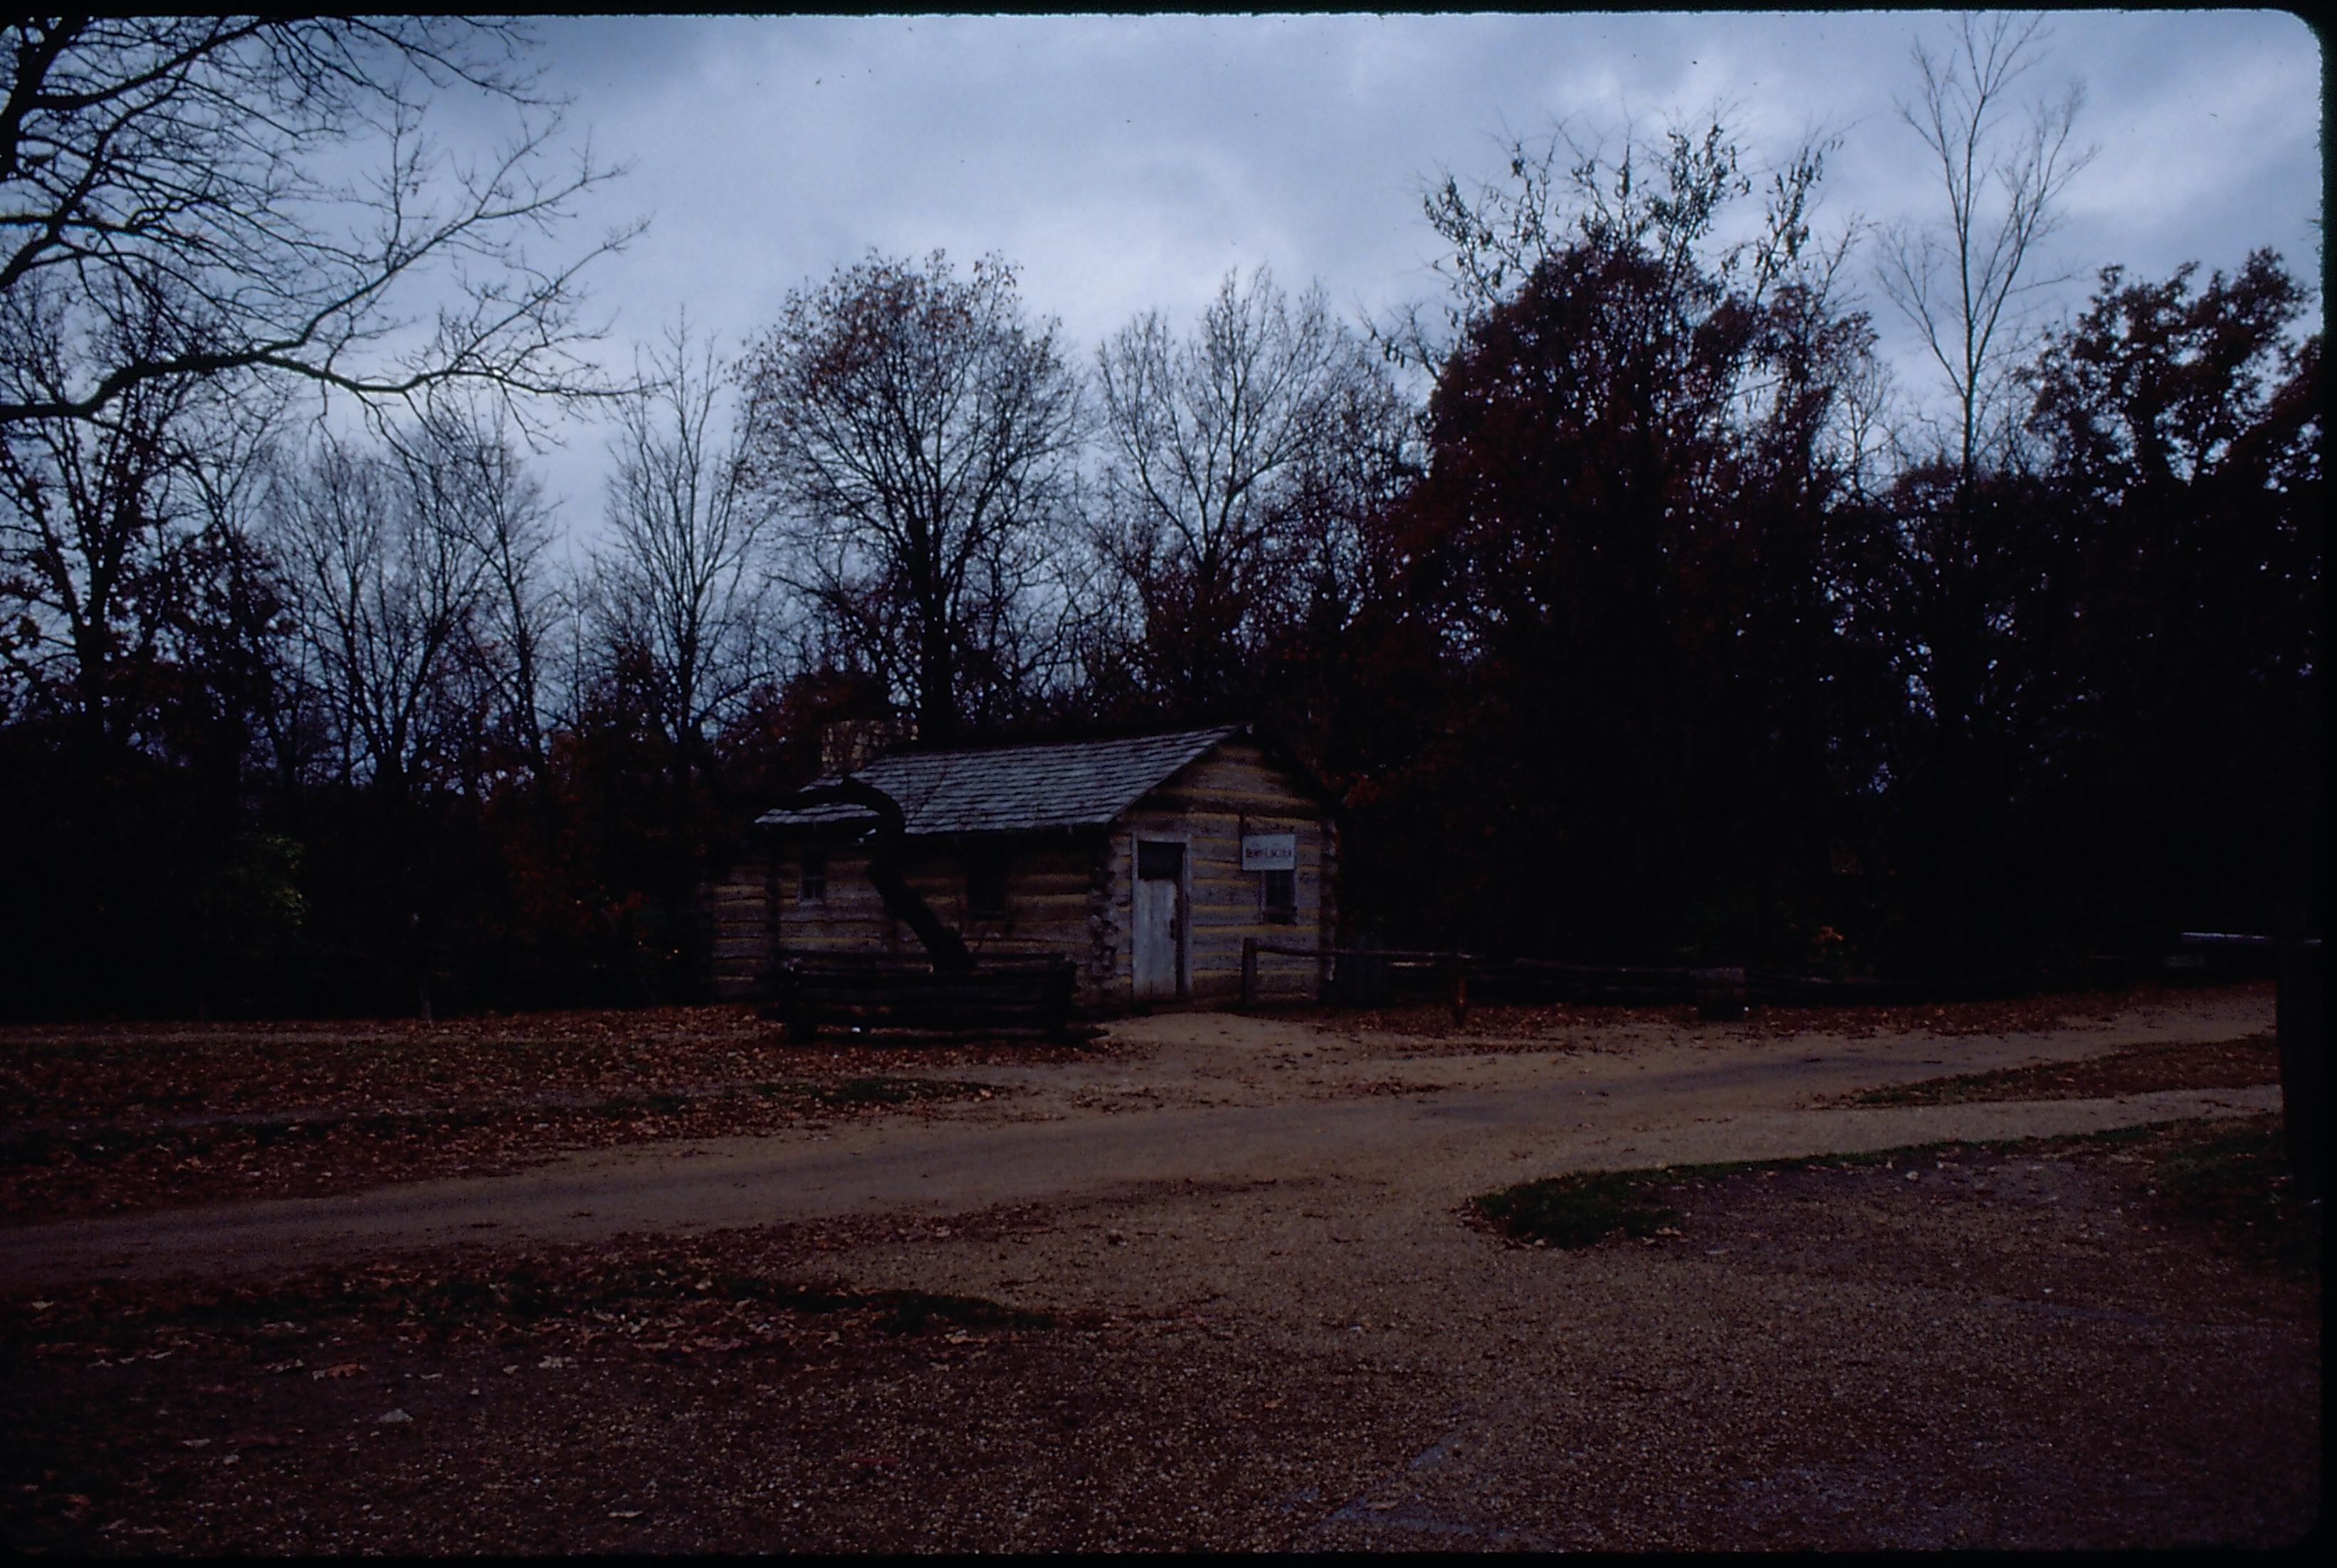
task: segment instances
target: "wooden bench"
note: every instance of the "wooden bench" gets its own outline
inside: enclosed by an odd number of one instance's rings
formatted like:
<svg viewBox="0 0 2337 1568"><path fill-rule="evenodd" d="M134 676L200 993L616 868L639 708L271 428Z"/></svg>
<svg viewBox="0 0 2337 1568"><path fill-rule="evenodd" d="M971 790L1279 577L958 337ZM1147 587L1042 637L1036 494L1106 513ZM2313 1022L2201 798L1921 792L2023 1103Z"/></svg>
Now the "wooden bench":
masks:
<svg viewBox="0 0 2337 1568"><path fill-rule="evenodd" d="M784 1021L791 1037L807 1040L830 1023L926 1030L1018 1027L1038 1029L1052 1038L1068 1034L1076 976L1073 961L1061 954L983 958L972 971L940 975L927 961L885 955L837 954L785 959L771 975L772 1000L759 1014Z"/></svg>

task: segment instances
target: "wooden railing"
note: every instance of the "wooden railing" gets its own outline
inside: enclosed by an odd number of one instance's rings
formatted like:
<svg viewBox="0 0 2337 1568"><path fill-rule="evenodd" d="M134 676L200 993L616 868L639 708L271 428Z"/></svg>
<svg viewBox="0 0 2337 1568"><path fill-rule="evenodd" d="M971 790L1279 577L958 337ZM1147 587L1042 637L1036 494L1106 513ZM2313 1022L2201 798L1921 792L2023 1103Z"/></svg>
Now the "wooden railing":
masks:
<svg viewBox="0 0 2337 1568"><path fill-rule="evenodd" d="M1748 1003L1748 972L1741 968L1657 969L1602 968L1520 959L1502 963L1459 950L1412 950L1300 947L1247 938L1244 940L1240 994L1243 1006L1253 1005L1259 997L1258 961L1261 954L1310 959L1316 963L1322 993L1329 992L1334 963L1386 964L1392 968L1426 969L1437 976L1456 1021L1467 1017L1471 974L1508 973L1557 980L1586 994L1586 999L1632 1001L1694 1000L1706 1018L1741 1018Z"/></svg>
<svg viewBox="0 0 2337 1568"><path fill-rule="evenodd" d="M773 999L761 1014L783 1020L796 1038L811 1038L824 1024L846 1023L930 1030L973 1027L1032 1027L1056 1037L1067 1032L1077 975L1072 959L1056 954L992 956L964 972L938 972L926 961L880 955L838 953L787 959L769 976Z"/></svg>
<svg viewBox="0 0 2337 1568"><path fill-rule="evenodd" d="M1246 936L1241 942L1241 1001L1246 1008L1258 998L1257 957L1311 958L1320 977L1319 996L1331 996L1335 964L1359 963L1433 972L1456 1019L1467 1018L1470 979L1528 979L1589 1002L1693 1002L1705 1018L1740 1018L1758 986L1750 970L1738 968L1628 968L1517 958L1502 960L1455 949L1398 949L1394 947L1302 947ZM1798 987L1798 977L1773 977Z"/></svg>
<svg viewBox="0 0 2337 1568"><path fill-rule="evenodd" d="M1260 941L1257 937L1244 939L1240 994L1243 1006L1252 1005L1258 995L1258 957L1263 954L1307 959L1316 963L1320 983L1327 989L1333 962L1343 960L1385 963L1407 967L1432 966L1444 977L1456 1019L1465 1017L1467 1003L1467 965L1472 961L1482 961L1480 957L1458 951L1365 949L1309 948Z"/></svg>

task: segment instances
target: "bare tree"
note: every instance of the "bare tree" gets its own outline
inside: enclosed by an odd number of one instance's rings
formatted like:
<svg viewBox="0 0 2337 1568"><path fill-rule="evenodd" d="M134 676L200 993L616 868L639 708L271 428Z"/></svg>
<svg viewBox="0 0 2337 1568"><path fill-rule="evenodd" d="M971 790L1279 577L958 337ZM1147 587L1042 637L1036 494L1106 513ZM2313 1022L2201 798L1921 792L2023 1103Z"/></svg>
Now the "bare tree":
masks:
<svg viewBox="0 0 2337 1568"><path fill-rule="evenodd" d="M2063 192L2091 155L2072 142L2083 93L2074 82L2058 99L2019 97L2042 60L2048 35L2041 19L1965 15L1944 54L1914 45L1921 93L1902 112L1932 157L1943 210L1938 222L1887 235L1878 268L1882 290L1916 330L1949 393L1950 427L1912 453L1882 502L1883 525L1861 547L1853 590L1907 700L1905 734L1889 762L1908 816L1912 849L1904 871L1932 961L1945 973L1962 973L1978 950L1997 839L1988 803L2011 798L2058 702L2049 678L2065 628L2072 539L2040 505L2022 459L2019 372L2033 343L2033 313L2040 293L2065 279L2042 265Z"/></svg>
<svg viewBox="0 0 2337 1568"><path fill-rule="evenodd" d="M0 660L36 703L67 714L90 758L153 742L164 667L190 656L189 642L203 635L201 601L212 589L233 499L248 487L274 417L266 401L230 399L216 385L183 379L135 386L96 419L25 421L0 427ZM41 336L15 346L35 375L51 375L68 351L54 320ZM152 315L110 324L108 346L133 354L165 328Z"/></svg>
<svg viewBox="0 0 2337 1568"><path fill-rule="evenodd" d="M179 385L142 389L103 425L55 421L10 427L0 443L0 472L8 504L0 518L0 653L31 703L64 710L91 759L129 745L139 706L128 674L152 658L157 636L155 589L168 574L170 559L186 546L196 521L184 470L172 450L200 389Z"/></svg>
<svg viewBox="0 0 2337 1568"><path fill-rule="evenodd" d="M297 614L327 703L344 778L369 784L386 798L401 799L442 760L451 728L449 675L478 602L484 563L463 534L426 472L325 435L308 461L279 475L269 502L271 532L297 595Z"/></svg>
<svg viewBox="0 0 2337 1568"><path fill-rule="evenodd" d="M581 351L593 336L578 319L580 269L630 238L630 229L560 261L530 253L610 171L584 155L565 170L552 169L561 118L519 63L528 39L514 24L443 18L76 16L16 19L0 29L0 350L60 326L69 346L54 376L30 375L39 357L0 352L0 427L28 419L92 417L144 384L192 375L289 376L372 401L411 397L448 381L483 384L517 393L572 394L595 382ZM459 91L513 111L512 140L474 163L449 161L422 131L430 95ZM152 317L160 324L132 350L108 323ZM354 151L378 145L383 161L370 182L350 180ZM425 311L416 287L438 294Z"/></svg>
<svg viewBox="0 0 2337 1568"><path fill-rule="evenodd" d="M410 470L437 495L445 522L478 557L482 578L474 649L478 673L494 690L497 728L538 777L545 764L547 648L560 620L559 591L550 580L550 552L556 538L556 512L512 435L509 413L498 401L485 404L440 397L421 421L406 454Z"/></svg>
<svg viewBox="0 0 2337 1568"><path fill-rule="evenodd" d="M1010 266L988 256L962 278L938 250L922 265L875 256L787 298L779 321L748 360L748 453L757 491L779 514L786 578L858 661L885 677L932 741L1005 715L1053 645L1044 632L1051 548L1061 539L1079 434L1078 386L1057 346L1058 323L1026 319Z"/></svg>
<svg viewBox="0 0 2337 1568"><path fill-rule="evenodd" d="M2066 274L2039 274L2038 248L2058 224L2058 200L2093 153L2070 144L2084 91L2074 80L2060 98L2016 105L2014 96L2041 60L2049 35L2040 17L1964 15L1959 16L1954 42L1943 55L1919 41L1912 52L1921 83L1919 99L1900 111L1933 158L1946 209L1943 223L1901 229L1886 238L1879 264L1882 290L1916 328L1950 389L1958 422L1952 446L1962 487L1970 488L1991 420L2009 427L2010 370L2025 355L2024 304L2038 292L2066 280Z"/></svg>
<svg viewBox="0 0 2337 1568"><path fill-rule="evenodd" d="M191 430L183 444L185 469L201 521L191 558L201 599L187 628L181 698L204 709L205 746L220 762L213 775L231 787L230 805L241 810L243 779L251 771L288 783L297 776L300 721L296 686L282 677L294 628L281 566L265 538L267 497L286 432L286 397L278 394L211 398L212 414Z"/></svg>
<svg viewBox="0 0 2337 1568"><path fill-rule="evenodd" d="M1333 317L1318 284L1292 302L1261 267L1246 286L1230 271L1188 338L1178 339L1159 310L1140 316L1099 349L1097 376L1108 446L1100 549L1139 600L1153 683L1196 712L1226 699L1260 649L1266 630L1288 612L1332 537L1305 525L1327 520L1306 502L1328 498L1339 448L1378 436L1396 406L1384 373L1359 337Z"/></svg>
<svg viewBox="0 0 2337 1568"><path fill-rule="evenodd" d="M646 389L623 403L607 508L613 542L599 561L603 651L636 655L649 677L660 726L679 752L678 786L704 759L707 734L769 672L773 631L764 572L767 521L745 491L738 455L721 428L733 372L709 346L693 346L685 322L668 336L667 349L646 368Z"/></svg>

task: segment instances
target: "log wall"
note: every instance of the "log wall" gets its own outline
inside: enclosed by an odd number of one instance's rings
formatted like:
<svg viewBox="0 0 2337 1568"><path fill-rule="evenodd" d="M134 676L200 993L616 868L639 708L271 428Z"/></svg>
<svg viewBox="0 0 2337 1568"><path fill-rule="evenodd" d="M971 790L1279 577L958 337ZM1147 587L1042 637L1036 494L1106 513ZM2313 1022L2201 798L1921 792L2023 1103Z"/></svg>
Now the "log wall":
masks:
<svg viewBox="0 0 2337 1568"><path fill-rule="evenodd" d="M763 974L781 957L841 951L922 953L916 936L887 911L866 875L866 852L855 845L782 841L751 852L709 890L713 989L718 996L736 999L757 994ZM963 843L912 843L904 856L904 875L942 920L959 930L974 953L1061 952L1081 966L1083 1006L1101 1002L1100 989L1089 979L1097 937L1091 915L1103 835L1059 833L1019 838L1009 847L1003 912L976 919L968 909ZM801 894L806 853L826 856L826 897L807 902Z"/></svg>
<svg viewBox="0 0 2337 1568"><path fill-rule="evenodd" d="M750 846L719 876L709 881L701 890L700 907L705 920L710 990L721 999L745 999L758 994L763 970L768 966L773 937L771 922L774 911L769 882L769 856Z"/></svg>
<svg viewBox="0 0 2337 1568"><path fill-rule="evenodd" d="M1188 995L1196 1001L1226 1001L1239 996L1243 940L1250 936L1276 945L1329 947L1335 930L1336 827L1302 782L1267 758L1255 743L1237 737L1183 771L1116 822L1112 829L1110 912L1118 940L1112 982L1120 998L1133 996L1132 958L1124 934L1132 929L1134 845L1139 839L1180 842L1186 844L1186 974ZM1246 833L1292 833L1296 840L1296 912L1291 921L1269 919L1263 907L1262 873L1241 870L1240 842ZM1304 959L1262 959L1258 994L1265 998L1311 998L1317 993L1316 968Z"/></svg>

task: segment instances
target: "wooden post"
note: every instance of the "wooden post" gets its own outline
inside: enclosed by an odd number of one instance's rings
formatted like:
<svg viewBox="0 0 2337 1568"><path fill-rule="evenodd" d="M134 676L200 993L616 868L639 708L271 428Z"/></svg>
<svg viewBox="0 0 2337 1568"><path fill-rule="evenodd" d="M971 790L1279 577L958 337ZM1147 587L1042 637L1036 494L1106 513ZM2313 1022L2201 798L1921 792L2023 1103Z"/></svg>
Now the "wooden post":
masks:
<svg viewBox="0 0 2337 1568"><path fill-rule="evenodd" d="M1246 936L1243 940L1240 998L1241 1004L1246 1008L1253 1004L1257 991L1258 939Z"/></svg>
<svg viewBox="0 0 2337 1568"><path fill-rule="evenodd" d="M1449 968L1451 1003L1453 1019L1457 1023L1465 1022L1467 1008L1466 967L1463 955L1456 950L1446 957Z"/></svg>
<svg viewBox="0 0 2337 1568"><path fill-rule="evenodd" d="M2302 911L2292 911L2280 935L2185 931L2179 937L2184 947L2272 948L2276 961L2275 1040L2281 1076L2283 1139L2291 1172L2299 1194L2311 1200L2321 1196L2320 1142L2323 1067L2322 938L2304 938Z"/></svg>
<svg viewBox="0 0 2337 1568"><path fill-rule="evenodd" d="M2309 1200L2321 1196L2321 1116L2324 1064L2321 940L2290 938L2279 943L2275 1037L2281 1072L2283 1135L2291 1170L2299 1193Z"/></svg>
<svg viewBox="0 0 2337 1568"><path fill-rule="evenodd" d="M1744 1018L1747 1009L1747 990L1745 971L1740 967L1692 969L1689 976L1693 996L1700 1018L1706 1020L1727 1020Z"/></svg>

